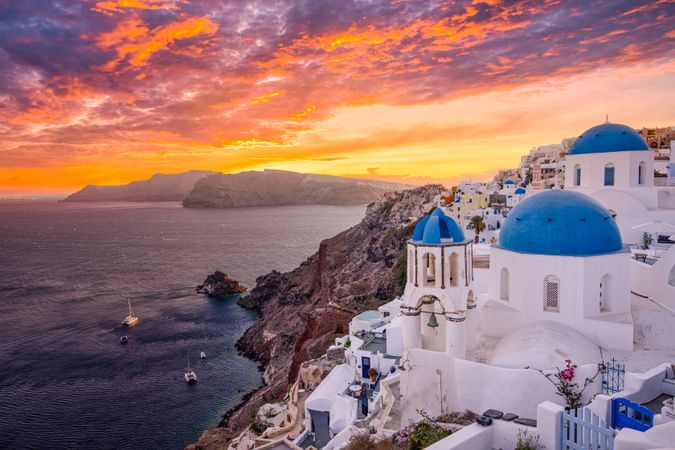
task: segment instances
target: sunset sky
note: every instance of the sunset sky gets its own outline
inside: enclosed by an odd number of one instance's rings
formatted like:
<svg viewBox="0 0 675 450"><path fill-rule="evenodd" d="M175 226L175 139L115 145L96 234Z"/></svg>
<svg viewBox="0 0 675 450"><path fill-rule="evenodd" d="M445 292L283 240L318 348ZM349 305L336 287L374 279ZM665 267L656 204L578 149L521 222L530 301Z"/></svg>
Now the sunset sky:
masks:
<svg viewBox="0 0 675 450"><path fill-rule="evenodd" d="M675 125L675 1L544 1L262 0L258 1L172 0L0 0L0 195L67 193L87 184L120 184L162 173L201 169L229 172L269 168L416 183L441 182L450 185L464 179L487 180L499 169L513 167L530 148L575 136L606 119L635 127Z"/></svg>

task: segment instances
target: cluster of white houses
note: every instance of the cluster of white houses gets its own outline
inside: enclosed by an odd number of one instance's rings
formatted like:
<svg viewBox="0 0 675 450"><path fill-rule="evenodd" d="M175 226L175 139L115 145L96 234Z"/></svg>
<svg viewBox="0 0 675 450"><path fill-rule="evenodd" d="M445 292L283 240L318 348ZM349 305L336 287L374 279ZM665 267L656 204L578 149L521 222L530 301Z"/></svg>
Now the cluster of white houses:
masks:
<svg viewBox="0 0 675 450"><path fill-rule="evenodd" d="M650 221L655 224L675 223L675 191L654 186L653 159L643 138L627 126L605 123L583 133L570 149L566 161L565 187L525 195L502 221L497 241L489 247L489 269L473 268L475 245L456 220L440 208L420 219L407 246L407 282L403 295L375 311L364 312L352 320L349 335L336 340L334 348L345 348L344 363L331 371L305 401L305 431L296 441L300 446L332 449L344 447L351 436L366 429L385 437L418 418L420 409L434 416L467 409L480 413L493 408L528 420L500 421L488 427L473 424L438 443L433 449L499 449L515 443L517 431L525 428L538 435L549 450L564 448L565 433L561 429L564 402L541 372L552 371L571 360L580 365L574 377L580 383L598 371L598 364L614 356L627 365L624 384L611 391L600 376L584 392L583 401L610 431L615 449L675 448L675 372L675 245L666 244L660 255L628 247L644 229L635 226ZM625 425L621 431L612 429L615 397L641 403L659 400L654 417L641 419L647 431Z"/></svg>

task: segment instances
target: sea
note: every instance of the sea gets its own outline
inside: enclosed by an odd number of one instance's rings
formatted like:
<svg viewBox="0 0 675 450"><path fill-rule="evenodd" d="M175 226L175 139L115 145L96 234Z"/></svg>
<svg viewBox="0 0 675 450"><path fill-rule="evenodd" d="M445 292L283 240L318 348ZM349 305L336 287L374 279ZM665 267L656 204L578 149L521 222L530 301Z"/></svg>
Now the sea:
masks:
<svg viewBox="0 0 675 450"><path fill-rule="evenodd" d="M366 207L296 206L219 209L186 209L175 203L110 203L0 202L0 449L180 449L197 440L205 429L218 423L223 414L241 401L244 395L262 384L256 363L238 354L233 344L255 320L257 315L236 305L236 296L216 300L195 292L195 287L214 271L219 269L251 288L256 278L273 270L287 271L295 267L317 250L320 242L361 221ZM128 299L140 321L138 327L127 329L120 325L128 310ZM188 359L199 380L190 386L183 379ZM127 335L130 343L121 345L120 336ZM206 352L207 359L199 359L200 351Z"/></svg>

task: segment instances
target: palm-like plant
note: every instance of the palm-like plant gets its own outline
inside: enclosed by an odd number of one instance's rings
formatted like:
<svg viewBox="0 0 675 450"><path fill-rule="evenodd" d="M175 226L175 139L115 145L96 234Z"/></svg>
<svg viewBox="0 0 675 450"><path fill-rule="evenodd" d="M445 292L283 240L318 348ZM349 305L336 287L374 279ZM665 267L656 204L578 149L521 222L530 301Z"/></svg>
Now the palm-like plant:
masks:
<svg viewBox="0 0 675 450"><path fill-rule="evenodd" d="M486 226L483 217L481 216L476 215L476 216L471 217L470 222L472 225L474 229L475 233L475 243L479 243L479 237L480 233L486 229Z"/></svg>

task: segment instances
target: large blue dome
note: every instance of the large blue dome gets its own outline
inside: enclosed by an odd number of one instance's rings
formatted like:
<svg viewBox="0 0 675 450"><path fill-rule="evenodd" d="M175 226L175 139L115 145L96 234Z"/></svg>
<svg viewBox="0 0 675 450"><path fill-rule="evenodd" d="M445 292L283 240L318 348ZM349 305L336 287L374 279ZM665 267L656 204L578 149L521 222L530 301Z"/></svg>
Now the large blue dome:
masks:
<svg viewBox="0 0 675 450"><path fill-rule="evenodd" d="M549 190L525 199L511 210L504 222L499 237L498 247L515 252L550 255L580 256L604 254L618 251L623 249L620 233L613 217L604 207L591 198L581 193L562 190Z"/></svg>
<svg viewBox="0 0 675 450"><path fill-rule="evenodd" d="M456 243L465 241L464 233L457 223L451 218L445 215L441 208L436 208L431 214L420 219L414 230L412 240L414 243L428 245L437 245L443 243Z"/></svg>
<svg viewBox="0 0 675 450"><path fill-rule="evenodd" d="M598 153L628 151L649 150L648 144L640 134L633 129L625 125L609 123L605 123L589 129L576 139L570 150L569 154L574 155Z"/></svg>

